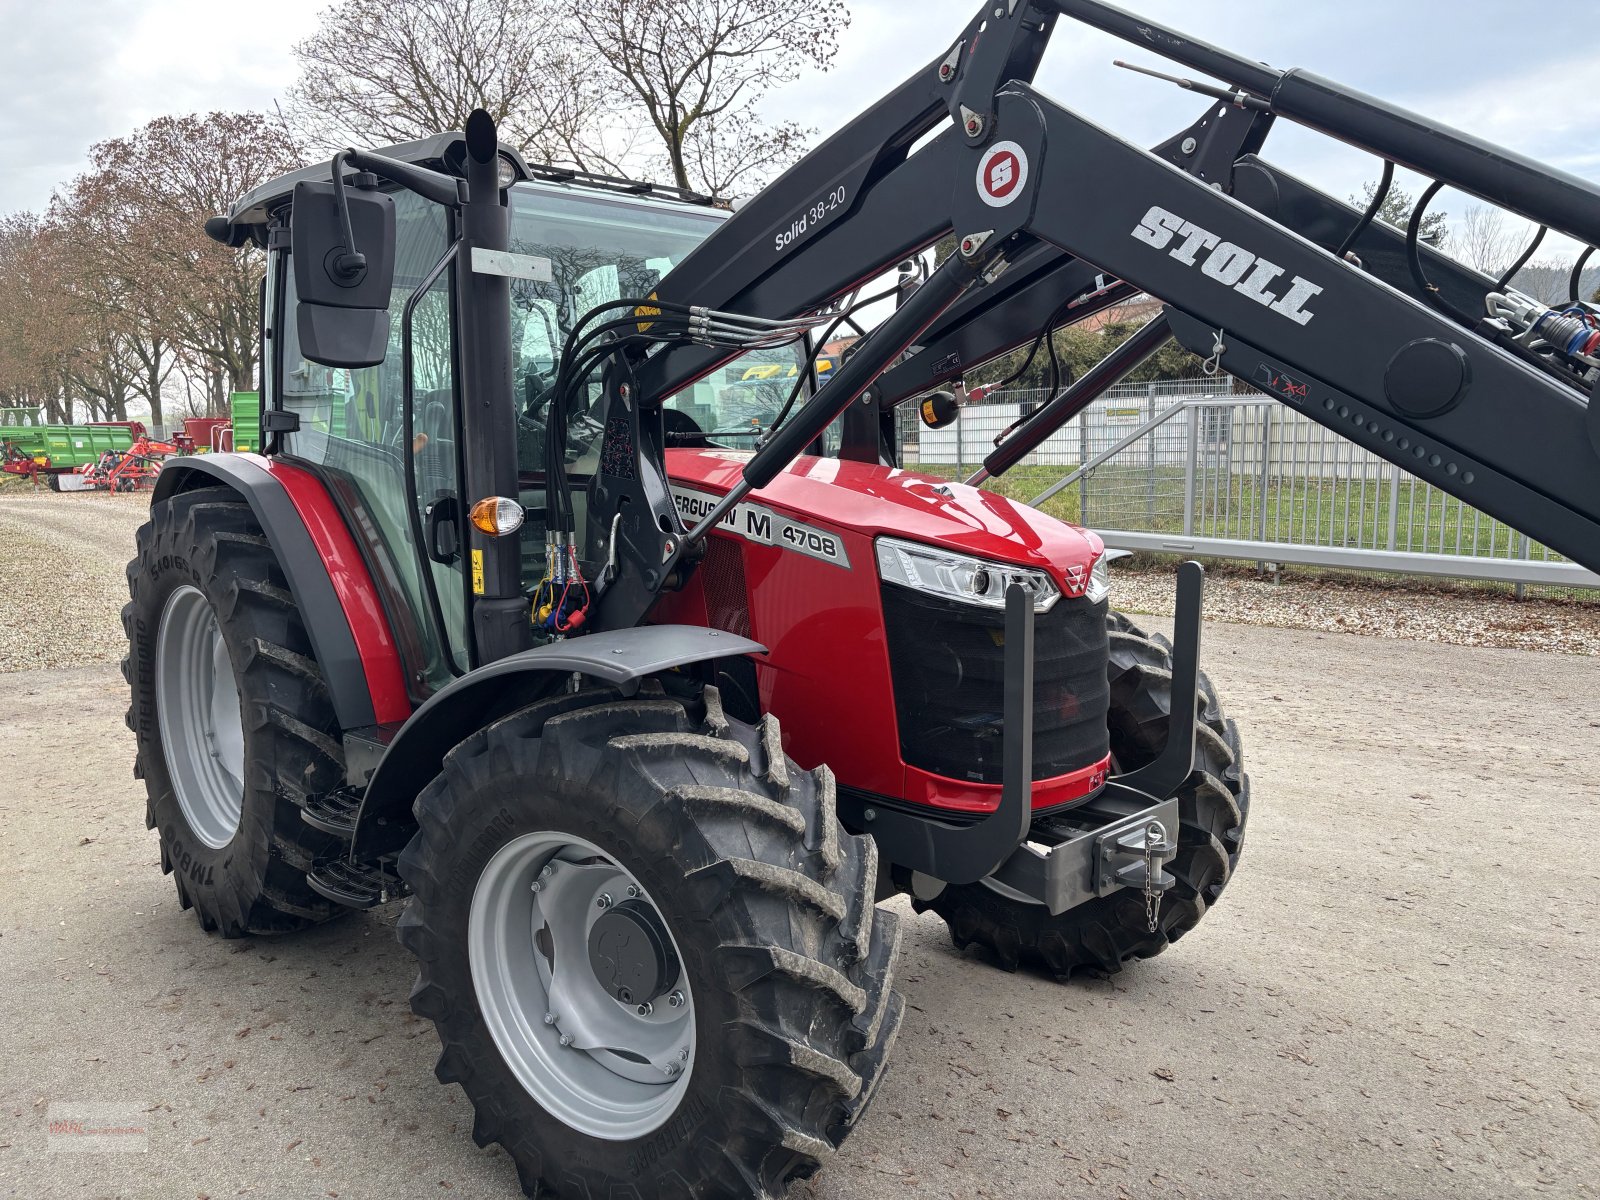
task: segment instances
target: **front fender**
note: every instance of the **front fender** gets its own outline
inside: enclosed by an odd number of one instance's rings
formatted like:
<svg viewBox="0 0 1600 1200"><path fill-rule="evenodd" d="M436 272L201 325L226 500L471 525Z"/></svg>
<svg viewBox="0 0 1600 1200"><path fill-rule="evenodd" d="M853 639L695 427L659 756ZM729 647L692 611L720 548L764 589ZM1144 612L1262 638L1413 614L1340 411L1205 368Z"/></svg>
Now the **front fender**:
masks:
<svg viewBox="0 0 1600 1200"><path fill-rule="evenodd" d="M220 483L229 487L249 504L272 549L302 616L341 728L348 730L401 721L412 711L398 650L367 568L344 521L320 482L304 470L254 454L218 453L171 459L160 472L152 496L152 506L187 491Z"/></svg>
<svg viewBox="0 0 1600 1200"><path fill-rule="evenodd" d="M645 678L673 668L725 657L767 653L765 647L747 638L717 630L685 625L652 625L598 633L543 645L480 667L435 693L413 714L389 742L365 789L352 840L352 859L370 860L399 850L410 836L412 805L418 794L441 770L445 755L455 746L491 722L555 691L576 672L616 687L625 695L634 695Z"/></svg>

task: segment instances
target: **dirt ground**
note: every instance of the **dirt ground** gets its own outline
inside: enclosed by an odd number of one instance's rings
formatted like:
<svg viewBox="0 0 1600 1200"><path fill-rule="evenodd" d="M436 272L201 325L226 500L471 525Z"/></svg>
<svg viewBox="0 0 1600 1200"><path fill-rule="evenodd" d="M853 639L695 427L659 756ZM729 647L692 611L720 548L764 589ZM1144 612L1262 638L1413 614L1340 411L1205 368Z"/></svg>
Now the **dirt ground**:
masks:
<svg viewBox="0 0 1600 1200"><path fill-rule="evenodd" d="M1257 799L1242 870L1218 909L1174 951L1108 981L1060 984L955 953L938 918L910 914L901 977L910 1007L893 1066L869 1117L826 1172L789 1195L824 1200L906 1197L1499 1197L1512 1192L1600 1197L1600 995L1592 965L1600 741L1593 658L1406 642L1313 631L1211 624L1204 657L1243 728ZM0 510L0 863L0 1193L32 1197L516 1195L506 1158L471 1146L471 1116L458 1090L433 1083L434 1033L406 1009L412 966L392 937L397 905L295 938L226 943L204 936L159 872L121 716L127 700L113 661L121 652L122 571L146 498L6 492ZM60 1153L47 1144L51 1104L120 1104L150 1131L144 1153ZM1285 596L1289 613L1371 611L1370 597L1321 593L1313 605ZM1418 595L1401 606L1412 625L1450 629L1438 600ZM1220 610L1270 621L1288 619L1234 605Z"/></svg>
<svg viewBox="0 0 1600 1200"><path fill-rule="evenodd" d="M1217 909L1173 951L1110 980L1062 985L956 954L937 917L910 915L900 976L910 1008L889 1074L868 1117L833 1163L790 1197L831 1200L931 1197L1408 1197L1600 1196L1600 992L1594 971L1600 742L1593 659L1213 624L1203 653L1242 729L1257 800L1241 870ZM115 667L101 666L0 675L0 1194L34 1197L491 1197L517 1194L509 1160L471 1145L471 1115L458 1089L433 1082L436 1036L406 1008L413 968L392 935L398 906L349 917L301 937L225 942L203 935L159 870L121 718L127 700ZM61 1153L46 1147L51 1103L122 1103L149 1125L146 1153Z"/></svg>

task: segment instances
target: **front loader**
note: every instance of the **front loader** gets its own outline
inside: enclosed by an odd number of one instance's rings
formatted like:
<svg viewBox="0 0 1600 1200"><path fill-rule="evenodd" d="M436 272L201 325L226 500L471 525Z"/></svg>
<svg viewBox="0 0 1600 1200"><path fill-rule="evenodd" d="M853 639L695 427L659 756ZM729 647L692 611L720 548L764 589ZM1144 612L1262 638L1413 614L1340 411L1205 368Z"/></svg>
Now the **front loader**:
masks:
<svg viewBox="0 0 1600 1200"><path fill-rule="evenodd" d="M1151 637L1111 608L1108 557L1100 538L982 489L1171 336L1236 376L1588 566L1600 568L1600 318L1580 302L1552 311L1422 245L1286 175L1260 156L1273 122L1290 118L1592 243L1600 240L1600 189L1302 72L1277 72L1091 0L1013 0L982 11L942 55L732 214L689 193L527 164L478 112L462 131L378 151L357 150L255 189L207 227L223 243L264 248L262 452L175 460L162 471L128 576L130 718L164 866L205 929L230 937L287 932L405 897L398 934L420 963L411 1005L439 1031L438 1078L467 1092L477 1141L506 1147L530 1196L768 1196L825 1164L869 1105L903 1014L893 981L898 921L877 902L903 892L1002 967L1112 973L1187 934L1218 899L1238 862L1251 799L1238 734L1199 665L1203 571L1180 567L1175 639ZM898 469L892 429L901 402L937 423L967 370L1143 291L1164 301L1162 316L1007 433L971 481L955 484ZM1063 13L1225 81L1198 120L1146 152L1053 104L1028 83ZM948 237L948 257L870 297L872 282ZM867 333L861 309L893 299L895 310ZM861 335L844 355L818 356L849 329Z"/></svg>

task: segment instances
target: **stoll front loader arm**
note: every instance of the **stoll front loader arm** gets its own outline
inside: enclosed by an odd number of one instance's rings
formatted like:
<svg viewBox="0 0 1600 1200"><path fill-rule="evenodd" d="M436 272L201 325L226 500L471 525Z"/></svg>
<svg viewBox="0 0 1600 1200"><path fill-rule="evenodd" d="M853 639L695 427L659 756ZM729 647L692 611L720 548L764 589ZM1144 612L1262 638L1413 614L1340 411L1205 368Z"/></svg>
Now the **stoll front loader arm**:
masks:
<svg viewBox="0 0 1600 1200"><path fill-rule="evenodd" d="M1359 216L1255 156L1273 118L1298 121L1592 245L1600 242L1600 187L1299 70L1279 72L1093 0L1013 1L976 16L947 54L828 140L740 211L662 282L660 298L776 319L818 310L906 256L953 232L959 247L752 458L724 509L767 482L840 415L858 406L874 415L1032 337L1077 298L1091 312L1106 294L1142 290L1166 302L1165 315L1111 365L1017 431L1016 457L1158 346L1167 327L1184 345L1360 445L1595 570L1600 565L1600 414L1593 402L1599 376L1593 314L1531 310L1505 288L1398 233ZM1200 122L1153 152L1136 148L1040 94L1029 82L1058 14L1074 17L1231 84ZM692 346L657 354L638 368L643 396L663 398L730 356ZM913 145L952 117L955 123L913 152ZM713 527L714 512L687 539Z"/></svg>

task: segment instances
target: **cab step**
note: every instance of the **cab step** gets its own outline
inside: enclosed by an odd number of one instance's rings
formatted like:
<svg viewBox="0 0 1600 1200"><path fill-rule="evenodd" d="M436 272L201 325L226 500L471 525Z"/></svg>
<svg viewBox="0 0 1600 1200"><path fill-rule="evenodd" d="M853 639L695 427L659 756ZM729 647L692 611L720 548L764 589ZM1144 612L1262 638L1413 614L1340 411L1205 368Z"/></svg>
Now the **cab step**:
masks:
<svg viewBox="0 0 1600 1200"><path fill-rule="evenodd" d="M353 836L357 817L361 804L361 794L352 789L343 788L336 791L307 798L301 812L302 819L314 828L349 841Z"/></svg>
<svg viewBox="0 0 1600 1200"><path fill-rule="evenodd" d="M306 876L309 886L325 898L352 908L368 909L409 894L409 890L394 872L392 858L386 858L373 865L353 864L344 856L318 863Z"/></svg>

